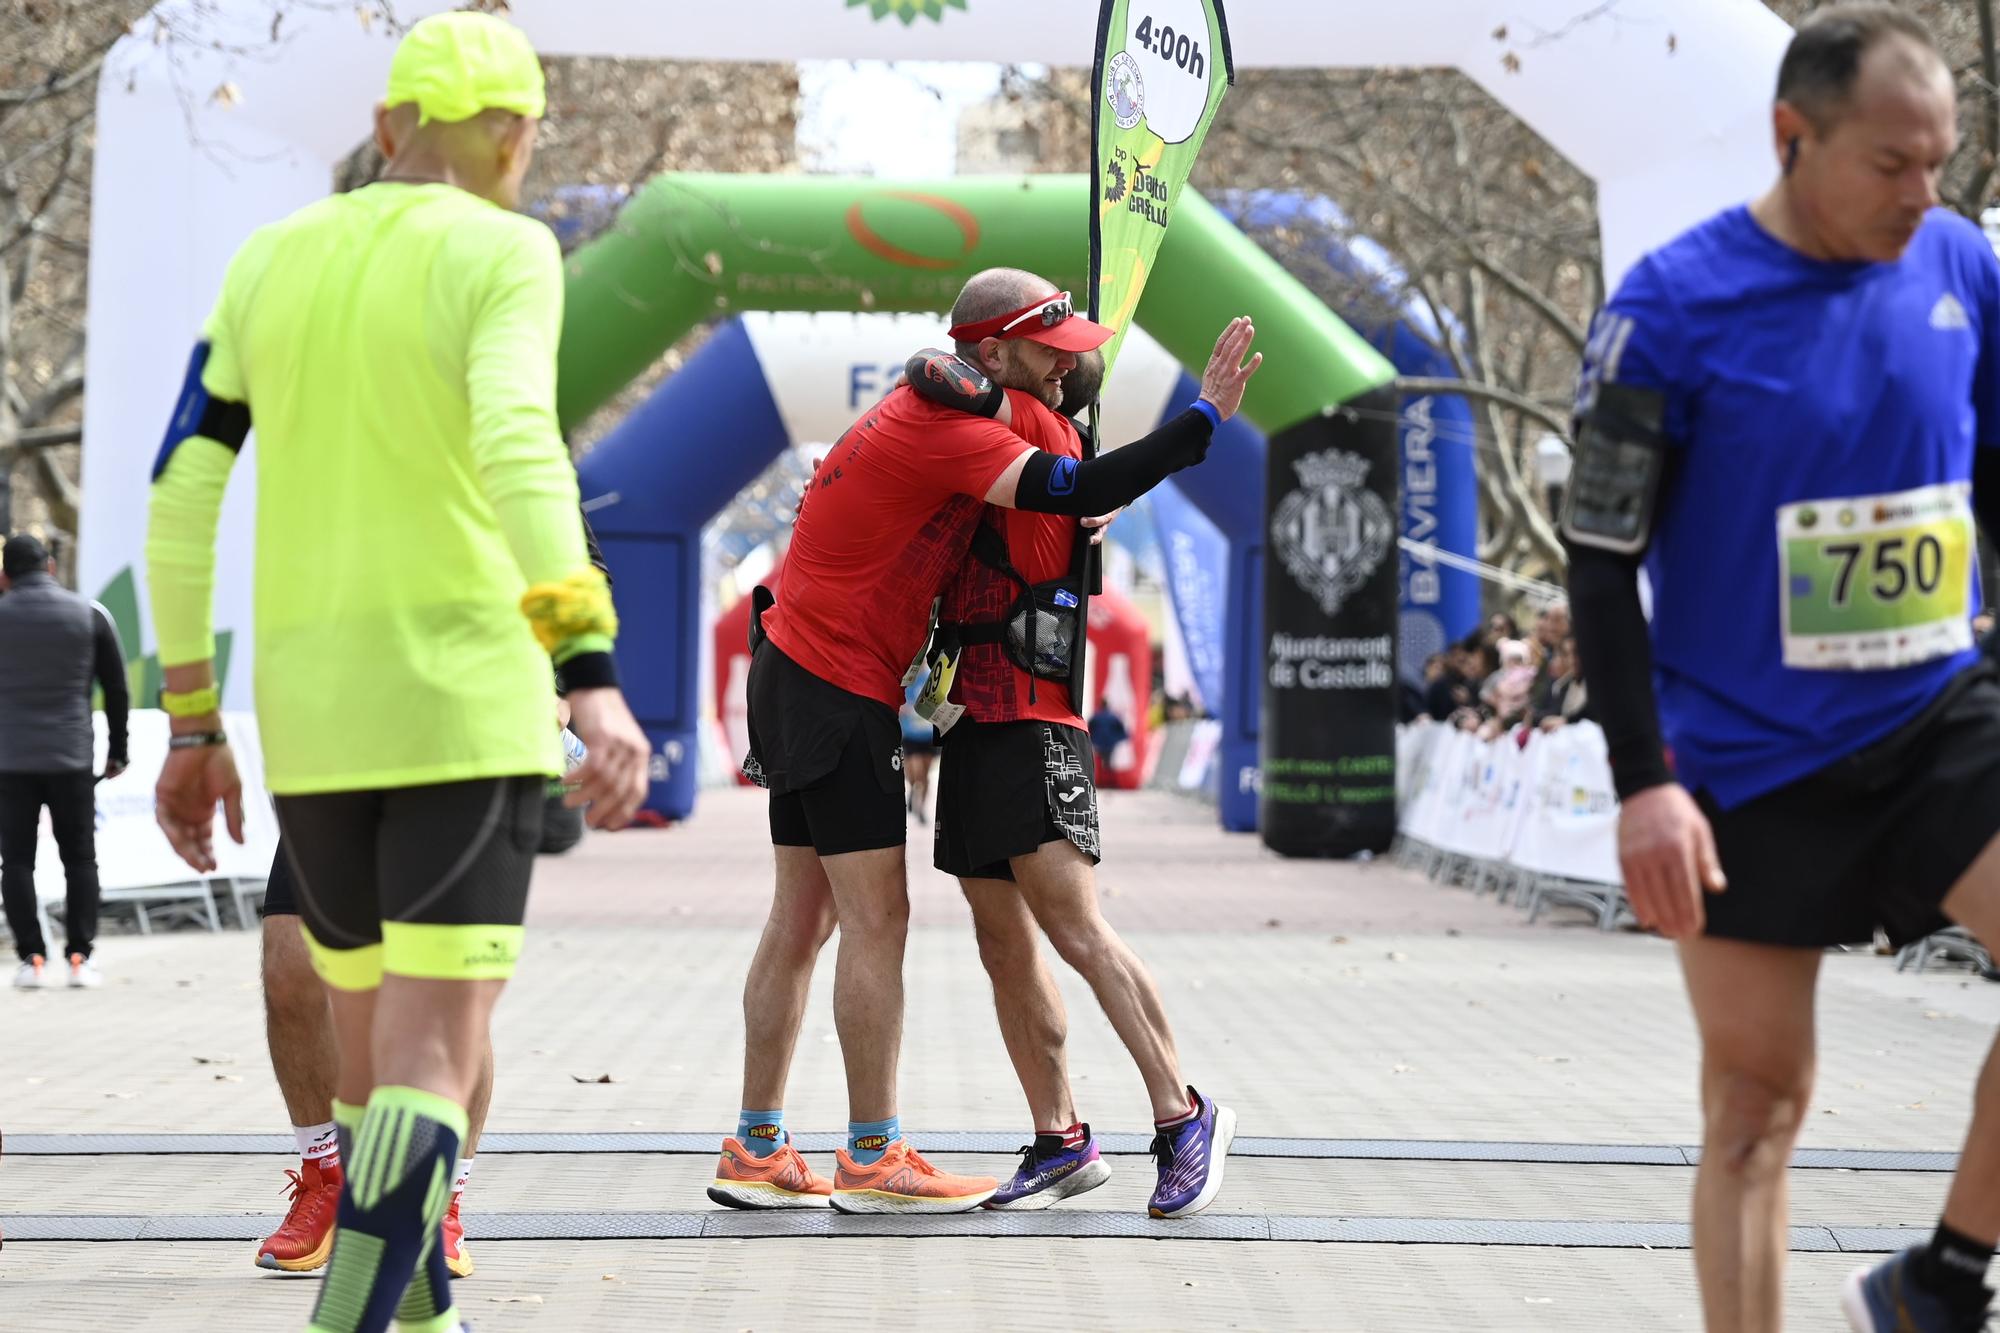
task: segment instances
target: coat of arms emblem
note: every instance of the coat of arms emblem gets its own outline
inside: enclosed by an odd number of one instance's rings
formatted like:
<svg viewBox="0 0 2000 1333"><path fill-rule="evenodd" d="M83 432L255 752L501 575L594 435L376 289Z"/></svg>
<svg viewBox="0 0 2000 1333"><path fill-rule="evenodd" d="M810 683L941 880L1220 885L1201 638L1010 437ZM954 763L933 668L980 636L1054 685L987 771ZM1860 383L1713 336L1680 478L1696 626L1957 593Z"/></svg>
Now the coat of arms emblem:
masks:
<svg viewBox="0 0 2000 1333"><path fill-rule="evenodd" d="M1395 540L1395 521L1381 497L1365 486L1371 465L1366 459L1343 450L1331 449L1302 456L1292 463L1300 482L1274 509L1270 530L1271 545L1287 573L1331 616L1376 572Z"/></svg>

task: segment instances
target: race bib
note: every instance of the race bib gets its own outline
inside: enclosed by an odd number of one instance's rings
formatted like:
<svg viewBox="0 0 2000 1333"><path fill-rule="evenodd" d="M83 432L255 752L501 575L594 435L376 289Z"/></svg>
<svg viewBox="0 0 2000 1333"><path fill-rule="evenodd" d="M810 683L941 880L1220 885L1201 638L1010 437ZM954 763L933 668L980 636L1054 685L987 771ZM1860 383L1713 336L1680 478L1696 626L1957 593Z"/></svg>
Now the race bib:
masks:
<svg viewBox="0 0 2000 1333"><path fill-rule="evenodd" d="M1777 512L1782 582L1781 601L1783 660L1788 668L1816 670L1886 670L1946 657L1973 646L1969 601L1975 533L1967 483L1952 483L1885 495L1806 501L1783 506Z"/></svg>
<svg viewBox="0 0 2000 1333"><path fill-rule="evenodd" d="M965 706L949 703L949 698L959 657L939 649L929 659L930 674L925 686L916 699L914 709L919 718L931 723L942 736L964 715Z"/></svg>

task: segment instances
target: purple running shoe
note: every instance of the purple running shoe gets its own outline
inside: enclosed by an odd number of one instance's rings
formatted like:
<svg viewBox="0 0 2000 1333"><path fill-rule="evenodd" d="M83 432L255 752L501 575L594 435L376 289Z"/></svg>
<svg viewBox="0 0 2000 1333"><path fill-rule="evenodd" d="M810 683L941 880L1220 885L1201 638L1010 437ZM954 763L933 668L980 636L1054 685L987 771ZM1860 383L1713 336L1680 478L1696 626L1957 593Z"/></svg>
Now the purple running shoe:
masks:
<svg viewBox="0 0 2000 1333"><path fill-rule="evenodd" d="M1082 1148L1065 1148L1059 1135L1036 1135L1036 1141L1021 1149L1022 1162L1012 1179L1003 1184L984 1206L989 1209L1025 1211L1045 1209L1059 1202L1097 1188L1110 1179L1110 1167L1100 1156L1098 1144L1084 1125L1085 1140Z"/></svg>
<svg viewBox="0 0 2000 1333"><path fill-rule="evenodd" d="M1843 1310L1856 1333L1983 1333L1992 1315L1986 1308L1978 1311L1955 1309L1915 1280L1912 1269L1924 1250L1919 1247L1903 1251L1871 1268L1857 1270L1848 1277L1843 1293Z"/></svg>
<svg viewBox="0 0 2000 1333"><path fill-rule="evenodd" d="M1150 1215L1156 1218L1173 1218L1193 1215L1211 1204L1221 1188L1226 1157L1237 1127L1234 1110L1209 1101L1190 1086L1189 1095L1198 1109L1191 1119L1158 1133L1151 1146L1160 1176L1149 1205Z"/></svg>

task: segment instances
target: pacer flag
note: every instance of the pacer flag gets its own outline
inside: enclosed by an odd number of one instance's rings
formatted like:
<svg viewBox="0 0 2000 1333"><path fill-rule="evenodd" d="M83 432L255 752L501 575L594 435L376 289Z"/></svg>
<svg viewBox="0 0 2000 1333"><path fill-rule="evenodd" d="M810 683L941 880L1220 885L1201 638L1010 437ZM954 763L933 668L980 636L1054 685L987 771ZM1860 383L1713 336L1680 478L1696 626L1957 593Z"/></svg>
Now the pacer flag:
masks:
<svg viewBox="0 0 2000 1333"><path fill-rule="evenodd" d="M1118 332L1103 349L1108 373L1129 327L1172 214L1207 131L1234 76L1223 0L1102 0L1094 69L1093 133L1095 152L1095 185L1090 230L1091 317Z"/></svg>

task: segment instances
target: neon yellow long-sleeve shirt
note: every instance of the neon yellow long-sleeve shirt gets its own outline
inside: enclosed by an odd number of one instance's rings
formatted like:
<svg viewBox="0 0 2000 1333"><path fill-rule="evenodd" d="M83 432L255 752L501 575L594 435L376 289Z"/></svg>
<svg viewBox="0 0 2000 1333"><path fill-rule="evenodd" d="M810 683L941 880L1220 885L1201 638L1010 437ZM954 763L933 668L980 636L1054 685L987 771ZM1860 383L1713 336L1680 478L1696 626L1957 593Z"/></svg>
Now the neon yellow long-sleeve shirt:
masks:
<svg viewBox="0 0 2000 1333"><path fill-rule="evenodd" d="M587 570L575 475L555 419L556 352L562 313L561 255L548 228L448 186L382 183L316 203L253 234L236 255L204 334L208 352L195 371L210 398L249 406L258 454L255 592L256 697L269 789L280 794L409 786L512 774L561 772L550 665L518 606L525 588ZM172 666L213 656L211 597L216 522L235 452L212 438L170 438L155 474L147 546L149 592L162 663Z"/></svg>

